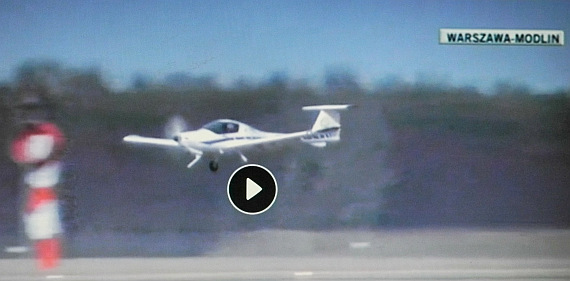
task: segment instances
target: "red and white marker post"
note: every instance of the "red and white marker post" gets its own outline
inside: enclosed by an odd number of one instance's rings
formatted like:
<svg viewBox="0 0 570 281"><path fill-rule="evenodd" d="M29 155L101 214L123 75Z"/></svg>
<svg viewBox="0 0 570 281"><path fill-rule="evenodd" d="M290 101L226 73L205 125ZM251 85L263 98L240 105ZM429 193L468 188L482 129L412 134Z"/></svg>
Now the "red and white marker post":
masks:
<svg viewBox="0 0 570 281"><path fill-rule="evenodd" d="M57 196L54 188L59 182L61 167L60 159L63 154L65 143L64 136L55 124L47 122L29 124L20 132L12 143L11 154L13 160L25 168L24 181L28 189L28 194L23 217L25 231L29 239L33 241L39 269L49 269L57 266L61 255L61 244L60 237L63 231L59 215Z"/></svg>

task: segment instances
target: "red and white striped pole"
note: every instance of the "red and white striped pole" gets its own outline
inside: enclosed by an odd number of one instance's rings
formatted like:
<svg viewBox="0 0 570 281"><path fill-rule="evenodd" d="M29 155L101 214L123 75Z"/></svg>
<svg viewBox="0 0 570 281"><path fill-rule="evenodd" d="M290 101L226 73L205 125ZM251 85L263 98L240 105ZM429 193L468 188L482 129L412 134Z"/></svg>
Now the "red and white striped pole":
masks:
<svg viewBox="0 0 570 281"><path fill-rule="evenodd" d="M42 269L49 269L57 266L61 255L61 244L60 239L62 228L59 216L57 197L54 188L59 182L61 168L60 159L63 154L65 143L65 138L59 129L55 124L47 122L29 124L20 132L12 143L11 156L15 162L25 167L24 181L28 189L28 195L24 212L24 221L25 231L29 239L33 241L38 265Z"/></svg>

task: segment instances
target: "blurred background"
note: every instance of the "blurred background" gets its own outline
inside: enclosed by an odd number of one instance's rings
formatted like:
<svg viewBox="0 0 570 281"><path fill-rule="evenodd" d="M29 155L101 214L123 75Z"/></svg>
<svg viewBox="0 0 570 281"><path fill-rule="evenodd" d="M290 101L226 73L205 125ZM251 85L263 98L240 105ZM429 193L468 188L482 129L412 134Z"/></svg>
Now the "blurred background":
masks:
<svg viewBox="0 0 570 281"><path fill-rule="evenodd" d="M567 229L570 225L570 76L568 47L488 46L444 46L437 43L438 28L509 28L569 30L568 3L557 1L361 1L239 2L209 1L77 1L0 1L1 52L0 66L0 142L5 152L0 155L0 245L16 244L20 225L21 172L9 158L8 147L22 120L17 105L33 96L50 106L47 117L62 128L68 143L59 195L68 256L195 255L214 250L227 235L259 230L312 231L373 231L399 229ZM163 137L165 125L172 116L181 115L193 130L218 117L236 119L266 131L289 132L308 129L315 117L300 110L303 105L345 103L358 105L343 115L342 142L320 150L301 143L280 147L276 150L245 152L251 162L267 166L279 181L279 196L272 208L260 216L246 216L231 208L226 195L227 178L241 163L238 157L223 157L218 173L209 172L206 161L186 170L191 155L126 146L121 140L127 133Z"/></svg>

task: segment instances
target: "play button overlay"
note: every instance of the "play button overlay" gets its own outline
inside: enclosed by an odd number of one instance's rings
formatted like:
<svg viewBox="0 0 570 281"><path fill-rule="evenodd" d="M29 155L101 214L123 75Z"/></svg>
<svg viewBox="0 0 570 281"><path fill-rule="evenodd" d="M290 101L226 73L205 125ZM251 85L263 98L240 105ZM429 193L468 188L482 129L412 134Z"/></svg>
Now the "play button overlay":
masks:
<svg viewBox="0 0 570 281"><path fill-rule="evenodd" d="M261 214L270 208L275 201L278 189L276 181L272 173L266 168L262 166L254 164L248 164L237 169L233 173L228 181L227 190L228 197L233 207L244 214L253 215Z"/></svg>
<svg viewBox="0 0 570 281"><path fill-rule="evenodd" d="M262 189L259 185L249 178L247 178L246 181L246 200L249 200L262 191Z"/></svg>

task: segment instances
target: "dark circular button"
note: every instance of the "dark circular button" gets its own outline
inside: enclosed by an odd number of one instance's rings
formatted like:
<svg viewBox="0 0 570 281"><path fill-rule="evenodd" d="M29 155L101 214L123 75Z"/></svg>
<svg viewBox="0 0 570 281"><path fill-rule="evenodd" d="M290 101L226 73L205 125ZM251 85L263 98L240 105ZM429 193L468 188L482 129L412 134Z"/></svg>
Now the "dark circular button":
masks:
<svg viewBox="0 0 570 281"><path fill-rule="evenodd" d="M251 215L255 215L263 213L271 207L275 201L277 195L278 189L277 183L272 173L266 168L262 166L254 164L249 164L241 167L234 171L228 180L227 189L228 198L232 205L239 211L245 214Z"/></svg>

